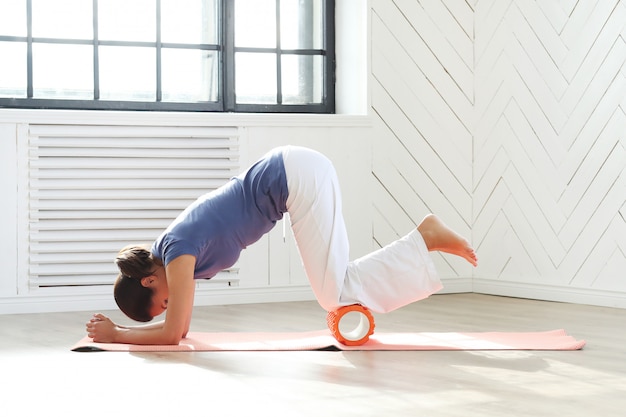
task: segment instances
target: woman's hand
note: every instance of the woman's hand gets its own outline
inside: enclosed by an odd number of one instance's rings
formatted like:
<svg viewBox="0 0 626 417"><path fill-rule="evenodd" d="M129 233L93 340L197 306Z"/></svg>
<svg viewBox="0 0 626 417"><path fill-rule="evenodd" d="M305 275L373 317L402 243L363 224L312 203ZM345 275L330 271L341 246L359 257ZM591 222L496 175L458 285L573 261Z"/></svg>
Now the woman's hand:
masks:
<svg viewBox="0 0 626 417"><path fill-rule="evenodd" d="M116 336L119 330L117 325L107 317L99 313L94 315L86 325L87 333L89 337L93 338L94 342L109 343L114 343L116 340Z"/></svg>

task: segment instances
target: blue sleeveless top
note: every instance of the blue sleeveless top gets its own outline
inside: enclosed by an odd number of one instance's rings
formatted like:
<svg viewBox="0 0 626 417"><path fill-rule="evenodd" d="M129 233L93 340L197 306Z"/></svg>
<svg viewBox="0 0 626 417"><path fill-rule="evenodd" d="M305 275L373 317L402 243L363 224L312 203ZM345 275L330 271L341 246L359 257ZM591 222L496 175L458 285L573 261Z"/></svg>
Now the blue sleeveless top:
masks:
<svg viewBox="0 0 626 417"><path fill-rule="evenodd" d="M240 175L231 179L228 183L216 190L201 196L178 216L153 244L151 251L166 266L177 257L188 254L196 257L194 279L207 279L213 277L220 271L233 265L238 259L242 250L258 240L275 226L276 221L281 219L286 209L288 193L287 183L281 147L269 153Z"/></svg>

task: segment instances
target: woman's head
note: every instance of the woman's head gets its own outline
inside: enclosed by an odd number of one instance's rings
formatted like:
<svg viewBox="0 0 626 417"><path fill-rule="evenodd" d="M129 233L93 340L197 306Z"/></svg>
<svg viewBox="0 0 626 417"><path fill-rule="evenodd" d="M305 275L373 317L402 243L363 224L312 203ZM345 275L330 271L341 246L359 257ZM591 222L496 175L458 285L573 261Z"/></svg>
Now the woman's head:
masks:
<svg viewBox="0 0 626 417"><path fill-rule="evenodd" d="M145 246L134 245L125 247L121 250L115 260L117 266L120 271L114 286L114 297L117 304L121 311L125 313L131 319L142 322L146 322L152 320L153 316L151 312L152 310L154 290L145 278L153 276L158 267L163 265L158 259L153 257L149 250Z"/></svg>

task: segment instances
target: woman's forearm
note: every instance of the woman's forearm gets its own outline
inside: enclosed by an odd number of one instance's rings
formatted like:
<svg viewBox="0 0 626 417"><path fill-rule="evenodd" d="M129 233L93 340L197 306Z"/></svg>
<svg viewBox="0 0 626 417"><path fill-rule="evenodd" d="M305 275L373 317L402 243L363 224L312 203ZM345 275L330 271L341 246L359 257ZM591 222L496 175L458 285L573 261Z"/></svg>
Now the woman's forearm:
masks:
<svg viewBox="0 0 626 417"><path fill-rule="evenodd" d="M158 344L171 345L178 344L186 335L189 327L185 327L163 321L152 323L146 325L128 326L117 325L107 317L97 312L93 317L86 325L88 336L92 338L95 342L108 343L117 343L147 345L154 345Z"/></svg>
<svg viewBox="0 0 626 417"><path fill-rule="evenodd" d="M166 330L162 323L160 327L155 325L159 324L157 323L152 324L154 325L133 327L118 327L115 337L115 343L133 344L142 345L175 345L179 343L183 336L182 334L177 334Z"/></svg>
<svg viewBox="0 0 626 417"><path fill-rule="evenodd" d="M143 325L128 326L122 325L117 325L119 328L126 329L149 330L152 329L162 328L165 322L166 321L162 320L160 321Z"/></svg>

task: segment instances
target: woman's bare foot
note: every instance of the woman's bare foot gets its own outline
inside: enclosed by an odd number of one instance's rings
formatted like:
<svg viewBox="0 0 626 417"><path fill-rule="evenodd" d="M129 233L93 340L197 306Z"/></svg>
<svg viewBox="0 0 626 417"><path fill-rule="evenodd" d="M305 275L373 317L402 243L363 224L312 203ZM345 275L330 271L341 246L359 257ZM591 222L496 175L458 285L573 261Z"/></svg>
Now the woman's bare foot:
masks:
<svg viewBox="0 0 626 417"><path fill-rule="evenodd" d="M477 266L477 257L474 250L468 241L447 226L434 214L430 214L425 217L417 228L424 240L429 251L439 251L459 256L464 258L474 266Z"/></svg>

